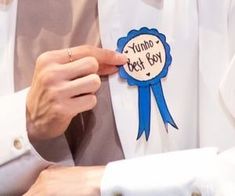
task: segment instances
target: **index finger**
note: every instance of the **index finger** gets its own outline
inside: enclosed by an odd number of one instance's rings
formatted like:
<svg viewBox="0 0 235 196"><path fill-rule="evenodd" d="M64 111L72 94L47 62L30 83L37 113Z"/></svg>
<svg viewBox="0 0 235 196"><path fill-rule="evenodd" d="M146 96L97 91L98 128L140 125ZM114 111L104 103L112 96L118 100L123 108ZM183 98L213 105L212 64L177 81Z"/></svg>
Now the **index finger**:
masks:
<svg viewBox="0 0 235 196"><path fill-rule="evenodd" d="M72 58L72 61L75 61L88 56L96 58L99 64L116 65L121 65L126 64L127 60L127 58L126 56L122 54L111 50L99 48L93 46L89 46L85 45L86 46L81 46L70 48L70 50L71 54L68 54L68 50L66 49L56 51L54 51L58 53L58 57L59 63L63 64L68 63Z"/></svg>

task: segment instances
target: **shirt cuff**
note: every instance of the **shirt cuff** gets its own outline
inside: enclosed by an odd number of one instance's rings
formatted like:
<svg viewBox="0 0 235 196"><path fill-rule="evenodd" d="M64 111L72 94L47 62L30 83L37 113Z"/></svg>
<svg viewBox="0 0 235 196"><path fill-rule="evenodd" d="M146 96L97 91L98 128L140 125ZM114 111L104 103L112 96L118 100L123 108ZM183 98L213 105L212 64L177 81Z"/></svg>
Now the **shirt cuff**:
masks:
<svg viewBox="0 0 235 196"><path fill-rule="evenodd" d="M25 110L26 112L25 104L26 96L28 91L24 90L19 92L12 95L4 96L0 97L0 117L1 121L0 126L0 149L4 149L4 151L1 150L0 157L0 165L17 158L21 156L27 152L31 150L31 145L28 139L26 128L26 121Z"/></svg>
<svg viewBox="0 0 235 196"><path fill-rule="evenodd" d="M7 96L0 97L0 117L1 121L0 126L0 179L1 183L0 190L0 194L16 194L18 195L24 193L34 182L40 172L41 171L50 165L57 164L73 166L74 163L66 140L64 136L59 137L54 139L37 144L35 149L28 139L26 124L26 100L28 89L24 90Z"/></svg>
<svg viewBox="0 0 235 196"><path fill-rule="evenodd" d="M101 192L102 196L123 195L133 195L137 196L144 195L152 196L173 195L192 195L194 192L202 195L213 195L214 187L213 179L216 174L213 166L216 161L215 160L217 156L217 149L213 148L206 148L204 149L199 149L167 153L143 157L135 159L113 162L107 165L101 185Z"/></svg>

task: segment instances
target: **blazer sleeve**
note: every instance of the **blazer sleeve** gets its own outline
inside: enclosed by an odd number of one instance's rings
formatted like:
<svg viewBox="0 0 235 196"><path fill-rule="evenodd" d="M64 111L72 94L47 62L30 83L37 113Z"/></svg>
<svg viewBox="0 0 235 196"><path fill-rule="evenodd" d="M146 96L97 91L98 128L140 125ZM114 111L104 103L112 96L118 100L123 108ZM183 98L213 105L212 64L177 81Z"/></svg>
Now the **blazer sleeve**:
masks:
<svg viewBox="0 0 235 196"><path fill-rule="evenodd" d="M25 192L35 180L40 172L42 170L52 164L58 164L73 165L72 158L66 141L64 136L62 136L53 140L44 142L36 145L31 144L28 138L26 127L26 98L28 89L9 95L0 97L0 183L0 195L19 195Z"/></svg>
<svg viewBox="0 0 235 196"><path fill-rule="evenodd" d="M231 149L219 155L217 154L217 150L214 148L207 148L203 149L198 149L183 151L179 151L148 156L140 158L115 162L108 164L107 168L106 168L102 182L101 189L102 196L123 195L130 196L134 195L139 196L143 195L150 196L177 195L188 196L208 196L215 195L226 196L235 195L235 184L234 180L235 176L235 149Z"/></svg>
<svg viewBox="0 0 235 196"><path fill-rule="evenodd" d="M228 112L231 114L234 119L235 119L235 35L235 0L232 0L229 14L228 19L228 39L229 44L230 54L228 54L231 60L230 61L227 69L222 79L220 86L220 94Z"/></svg>

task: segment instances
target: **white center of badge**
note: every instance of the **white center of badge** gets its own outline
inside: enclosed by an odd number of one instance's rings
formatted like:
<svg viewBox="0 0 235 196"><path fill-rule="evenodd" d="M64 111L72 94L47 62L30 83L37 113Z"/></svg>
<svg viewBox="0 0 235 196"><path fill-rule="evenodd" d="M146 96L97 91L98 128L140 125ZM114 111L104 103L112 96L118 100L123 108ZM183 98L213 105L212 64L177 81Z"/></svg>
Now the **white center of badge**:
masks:
<svg viewBox="0 0 235 196"><path fill-rule="evenodd" d="M130 40L126 45L123 50L129 61L128 62L124 67L125 71L131 76L136 79L142 81L146 81L155 78L162 70L164 68L165 60L166 59L164 46L159 38L155 36L147 34L143 34L136 37Z"/></svg>

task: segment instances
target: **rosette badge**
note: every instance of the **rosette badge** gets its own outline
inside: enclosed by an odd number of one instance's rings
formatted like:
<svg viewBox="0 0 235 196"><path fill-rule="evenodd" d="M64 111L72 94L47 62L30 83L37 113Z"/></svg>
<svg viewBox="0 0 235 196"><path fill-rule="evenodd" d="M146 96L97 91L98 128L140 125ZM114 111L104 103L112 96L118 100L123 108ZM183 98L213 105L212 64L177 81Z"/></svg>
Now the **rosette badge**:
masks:
<svg viewBox="0 0 235 196"><path fill-rule="evenodd" d="M149 29L145 27L138 30L133 30L128 33L127 37L123 37L118 40L118 46L117 50L124 54L128 57L128 63L120 67L119 73L122 78L126 79L129 85L136 85L138 88L139 121L139 127L137 139L141 137L144 132L147 140L148 140L150 135L150 126L151 104L151 88L157 103L160 113L165 125L170 124L175 128L178 129L168 109L164 96L161 83L161 79L167 76L169 66L171 65L172 59L170 52L170 47L166 41L166 37L155 29ZM167 125L166 128L167 131Z"/></svg>

